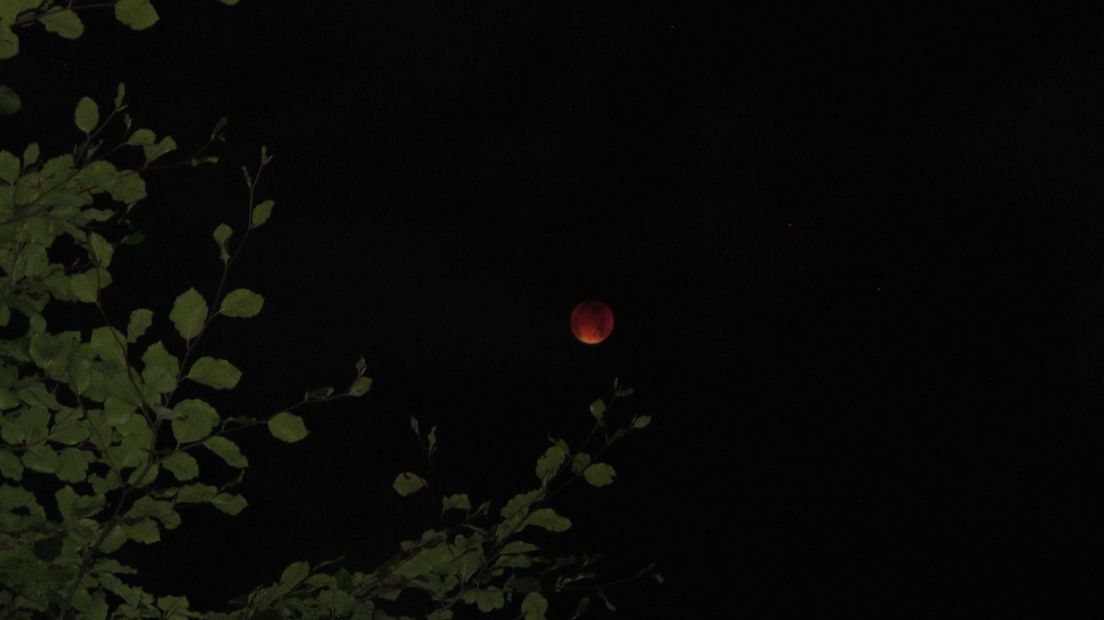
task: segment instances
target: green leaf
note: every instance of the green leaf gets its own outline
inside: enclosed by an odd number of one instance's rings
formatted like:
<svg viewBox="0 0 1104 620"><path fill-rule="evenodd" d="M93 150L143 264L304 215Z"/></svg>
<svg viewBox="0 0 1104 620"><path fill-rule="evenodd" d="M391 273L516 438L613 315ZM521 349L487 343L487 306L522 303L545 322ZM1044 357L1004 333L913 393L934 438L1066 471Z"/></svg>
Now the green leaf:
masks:
<svg viewBox="0 0 1104 620"><path fill-rule="evenodd" d="M18 157L7 151L0 151L0 179L9 184L13 184L20 174L21 163Z"/></svg>
<svg viewBox="0 0 1104 620"><path fill-rule="evenodd" d="M603 399L597 399L591 403L589 408L591 413L596 419L600 421L603 419L604 413L607 407Z"/></svg>
<svg viewBox="0 0 1104 620"><path fill-rule="evenodd" d="M305 438L309 433L302 418L290 412L285 411L277 414L270 419L267 423L268 428L273 436L285 442L292 443L299 441Z"/></svg>
<svg viewBox="0 0 1104 620"><path fill-rule="evenodd" d="M134 343L141 337L152 324L153 313L152 310L142 308L131 311L127 328L127 336L126 341L129 343Z"/></svg>
<svg viewBox="0 0 1104 620"><path fill-rule="evenodd" d="M642 429L646 427L650 424L651 420L651 416L643 415L638 417L634 420L632 424L632 428L637 429Z"/></svg>
<svg viewBox="0 0 1104 620"><path fill-rule="evenodd" d="M105 553L110 553L115 551L122 547L128 539L127 532L124 525L120 524L112 529L105 538L100 550Z"/></svg>
<svg viewBox="0 0 1104 620"><path fill-rule="evenodd" d="M21 275L25 277L37 279L42 278L47 274L50 263L45 247L41 243L31 242L24 247L22 254L17 262L16 273L17 279ZM22 274L18 273L21 269Z"/></svg>
<svg viewBox="0 0 1104 620"><path fill-rule="evenodd" d="M140 497L125 514L125 519L132 520L143 517L151 516L159 520L162 520L173 512L173 504L169 501L158 500L151 496Z"/></svg>
<svg viewBox="0 0 1104 620"><path fill-rule="evenodd" d="M99 121L99 113L97 104L90 98L86 96L80 99L74 113L74 120L77 127L86 134L92 133Z"/></svg>
<svg viewBox="0 0 1104 620"><path fill-rule="evenodd" d="M106 239L97 233L91 232L89 235L89 242L92 248L93 254L98 262L100 267L106 268L110 266L113 255L114 248Z"/></svg>
<svg viewBox="0 0 1104 620"><path fill-rule="evenodd" d="M44 163L41 170L44 178L55 180L61 180L61 177L67 174L74 166L74 159L72 155L67 154L52 158Z"/></svg>
<svg viewBox="0 0 1104 620"><path fill-rule="evenodd" d="M155 404L151 406L156 415L156 420L160 421L163 420L183 419L183 415L170 408Z"/></svg>
<svg viewBox="0 0 1104 620"><path fill-rule="evenodd" d="M176 529L180 525L182 521L178 512L172 511L160 518L163 528L171 530Z"/></svg>
<svg viewBox="0 0 1104 620"><path fill-rule="evenodd" d="M79 495L67 484L54 493L54 499L57 503L57 512L61 513L63 521L70 521L94 515L103 510L104 504L103 495Z"/></svg>
<svg viewBox="0 0 1104 620"><path fill-rule="evenodd" d="M119 343L125 342L124 336L116 328L104 326L92 329L90 340L90 349L102 359L123 366L126 362L126 356Z"/></svg>
<svg viewBox="0 0 1104 620"><path fill-rule="evenodd" d="M534 525L545 529L552 532L561 532L567 530L573 524L569 519L556 513L554 509L548 508L542 508L534 511L526 518L522 526Z"/></svg>
<svg viewBox="0 0 1104 620"><path fill-rule="evenodd" d="M84 272L72 275L69 279L71 289L74 296L77 300L87 303L93 303L97 300L98 290L107 287L112 281L110 274L107 270L95 267ZM97 287L97 277L99 281L99 289Z"/></svg>
<svg viewBox="0 0 1104 620"><path fill-rule="evenodd" d="M141 374L143 381L151 388L162 394L173 392L177 387L177 376L180 370L179 360L167 351L162 341L157 341L148 346L142 357L144 368Z"/></svg>
<svg viewBox="0 0 1104 620"><path fill-rule="evenodd" d="M468 494L453 494L443 498L443 507L442 512L450 510L463 510L467 511L471 509L471 504Z"/></svg>
<svg viewBox="0 0 1104 620"><path fill-rule="evenodd" d="M175 497L178 504L195 503L203 503L213 501L218 493L217 488L211 485L201 484L193 484L182 487Z"/></svg>
<svg viewBox="0 0 1104 620"><path fill-rule="evenodd" d="M291 564L285 568L281 575L278 588L282 593L286 593L290 591L300 582L304 580L308 576L310 568L308 562L300 561Z"/></svg>
<svg viewBox="0 0 1104 620"><path fill-rule="evenodd" d="M488 589L486 590L480 590L475 592L474 597L479 610L483 612L489 612L495 609L501 609L504 605L504 595L502 591L497 589Z"/></svg>
<svg viewBox="0 0 1104 620"><path fill-rule="evenodd" d="M125 458L123 470L130 466L130 464L134 464L135 470L130 472L127 482L135 487L148 487L149 484L156 480L161 473L161 465L155 462L148 464L149 450L148 446L143 443L140 447L136 446L132 447L131 453L137 453L140 457L140 462L134 463L129 463ZM125 440L122 447L126 447Z"/></svg>
<svg viewBox="0 0 1104 620"><path fill-rule="evenodd" d="M159 15L149 0L119 0L114 7L115 16L117 20L135 30L142 30L148 28L158 21Z"/></svg>
<svg viewBox="0 0 1104 620"><path fill-rule="evenodd" d="M518 494L509 500L505 506L500 510L500 514L503 518L508 519L516 515L522 514L527 511L530 505L539 498L542 491L538 489Z"/></svg>
<svg viewBox="0 0 1104 620"><path fill-rule="evenodd" d="M544 454L538 460L536 467L536 476L544 486L553 478L565 461L567 454L559 445L553 445L548 448Z"/></svg>
<svg viewBox="0 0 1104 620"><path fill-rule="evenodd" d="M57 34L63 38L68 39L75 39L80 37L84 31L84 27L82 22L78 15L72 10L67 9L59 11L51 11L39 17L38 21L43 24L46 30Z"/></svg>
<svg viewBox="0 0 1104 620"><path fill-rule="evenodd" d="M242 318L247 318L255 316L261 311L264 302L264 298L260 295L243 287L232 291L225 296L221 304L219 312L227 317Z"/></svg>
<svg viewBox="0 0 1104 620"><path fill-rule="evenodd" d="M130 475L127 480L127 484L133 485L139 488L148 486L156 480L160 473L160 467L156 462L147 469L144 465L139 464ZM143 460L148 453L148 450L144 446L142 450Z"/></svg>
<svg viewBox="0 0 1104 620"><path fill-rule="evenodd" d="M46 407L38 406L31 406L16 412L14 419L4 420L4 424L0 428L0 436L8 443L17 444L25 442L35 442L47 436L50 415ZM20 398L25 402L24 391L28 388L24 388L20 393Z"/></svg>
<svg viewBox="0 0 1104 620"><path fill-rule="evenodd" d="M88 481L93 490L96 494L103 495L122 486L122 481L114 472L110 472L106 478L93 474L88 477Z"/></svg>
<svg viewBox="0 0 1104 620"><path fill-rule="evenodd" d="M203 328L208 312L208 306L205 300L193 287L177 297L169 317L183 338L187 341L199 334Z"/></svg>
<svg viewBox="0 0 1104 620"><path fill-rule="evenodd" d="M67 445L74 445L83 441L89 437L89 427L81 419L81 413L73 409L65 409L58 412L55 418L55 423L48 436L50 441ZM67 449L64 454L70 453Z"/></svg>
<svg viewBox="0 0 1104 620"><path fill-rule="evenodd" d="M124 83L120 82L117 88L117 92L116 96L113 101L116 109L121 108L123 104L126 92L125 85Z"/></svg>
<svg viewBox="0 0 1104 620"><path fill-rule="evenodd" d="M158 525L152 518L146 518L135 523L120 526L127 534L129 539L146 544L151 544L161 540Z"/></svg>
<svg viewBox="0 0 1104 620"><path fill-rule="evenodd" d="M185 613L189 604L187 597L167 596L157 597L157 608L166 613L161 617L170 618L178 618L191 616L194 615Z"/></svg>
<svg viewBox="0 0 1104 620"><path fill-rule="evenodd" d="M22 456L22 463L26 468L39 473L55 473L61 468L61 461L58 455L54 449L45 444L37 444L27 449Z"/></svg>
<svg viewBox="0 0 1104 620"><path fill-rule="evenodd" d="M130 421L135 414L135 405L114 396L107 396L104 401L103 414L103 420L106 425L113 427L118 427L123 425Z"/></svg>
<svg viewBox="0 0 1104 620"><path fill-rule="evenodd" d="M143 442L138 440L124 440L121 444L114 446L108 447L108 457L118 468L123 469L137 467L147 461L149 442L147 441Z"/></svg>
<svg viewBox="0 0 1104 620"><path fill-rule="evenodd" d="M219 494L211 500L211 504L220 511L232 515L238 515L242 510L248 506L248 503L244 497L240 495L224 494Z"/></svg>
<svg viewBox="0 0 1104 620"><path fill-rule="evenodd" d="M587 482L597 487L602 487L612 483L616 473L614 469L611 465L604 463L593 463L584 470L583 475Z"/></svg>
<svg viewBox="0 0 1104 620"><path fill-rule="evenodd" d="M22 106L21 100L17 93L7 85L0 84L0 115L9 115L14 114L20 110ZM0 32L0 58L4 57L2 53L4 32ZM4 30L1 26L0 30Z"/></svg>
<svg viewBox="0 0 1104 620"><path fill-rule="evenodd" d="M224 359L214 358L205 356L198 359L192 366L186 378L219 389L233 389L240 380L242 373L231 363Z"/></svg>
<svg viewBox="0 0 1104 620"><path fill-rule="evenodd" d="M131 204L136 202L147 196L146 186L144 181L136 171L123 171L118 175L113 183L108 190L110 192L112 199L125 204Z"/></svg>
<svg viewBox="0 0 1104 620"><path fill-rule="evenodd" d="M96 460L95 456L90 452L73 448L65 448L60 455L60 466L56 474L59 479L66 482L78 483L86 481L88 469L89 465Z"/></svg>
<svg viewBox="0 0 1104 620"><path fill-rule="evenodd" d="M4 484L0 486L0 506L2 506L4 512L10 512L16 508L24 508L32 520L36 520L45 521L45 511L43 507L39 505L34 494L27 490L22 488Z"/></svg>
<svg viewBox="0 0 1104 620"><path fill-rule="evenodd" d="M47 391L44 383L37 381L17 390L17 395L21 401L33 407L43 407L55 410L61 409L62 405L57 401L53 392ZM44 437L44 434L34 436L36 439Z"/></svg>
<svg viewBox="0 0 1104 620"><path fill-rule="evenodd" d="M589 607L590 598L585 596L580 598L572 615L570 620L575 620L581 616Z"/></svg>
<svg viewBox="0 0 1104 620"><path fill-rule="evenodd" d="M213 232L213 237L219 249L219 253L220 259L226 262L230 257L227 247L227 243L233 232L231 227L224 223L220 223Z"/></svg>
<svg viewBox="0 0 1104 620"><path fill-rule="evenodd" d="M142 147L144 154L146 164L150 163L164 155L177 149L177 145L171 136L165 136L159 143L146 145Z"/></svg>
<svg viewBox="0 0 1104 620"><path fill-rule="evenodd" d="M220 422L220 418L216 410L206 402L196 399L188 399L180 402L173 409L178 413L183 414L184 418L171 421L173 434L176 440L181 443L196 441L202 439L211 433L215 426Z"/></svg>
<svg viewBox="0 0 1104 620"><path fill-rule="evenodd" d="M28 144L24 151L22 159L23 159L23 166L30 166L37 162L40 155L40 150L38 142L33 142Z"/></svg>
<svg viewBox="0 0 1104 620"><path fill-rule="evenodd" d="M540 593L534 592L529 592L524 598L521 605L521 610L524 615L524 620L545 620L545 614L548 608L548 602Z"/></svg>
<svg viewBox="0 0 1104 620"><path fill-rule="evenodd" d="M18 456L12 452L5 450L0 452L0 475L15 481L21 481L24 467Z"/></svg>
<svg viewBox="0 0 1104 620"><path fill-rule="evenodd" d="M483 551L480 541L473 540L474 550L465 553L461 556L458 567L459 577L465 581L469 580L484 564L485 557Z"/></svg>
<svg viewBox="0 0 1104 620"><path fill-rule="evenodd" d="M266 200L254 207L251 216L251 221L253 229L263 224L270 218L274 203L272 200Z"/></svg>
<svg viewBox="0 0 1104 620"><path fill-rule="evenodd" d="M538 546L528 542L522 541L512 541L504 546L499 553L503 555L526 553L539 550Z"/></svg>
<svg viewBox="0 0 1104 620"><path fill-rule="evenodd" d="M368 392L372 385L372 379L367 377L357 377L347 392L352 396L360 396Z"/></svg>
<svg viewBox="0 0 1104 620"><path fill-rule="evenodd" d="M9 25L0 19L0 59L5 59L13 57L18 54L20 47L19 38L12 31Z"/></svg>
<svg viewBox="0 0 1104 620"><path fill-rule="evenodd" d="M119 596L126 604L132 608L138 608L140 605L141 594L139 589L125 585L118 577L108 572L102 572L96 577L105 590L113 593Z"/></svg>
<svg viewBox="0 0 1104 620"><path fill-rule="evenodd" d="M425 486L425 481L419 476L410 472L405 472L398 474L393 483L393 487L400 496L407 496L420 490Z"/></svg>
<svg viewBox="0 0 1104 620"><path fill-rule="evenodd" d="M135 414L126 415L122 424L118 425L115 429L124 437L135 437L144 442L152 437L152 432L149 423L145 417Z"/></svg>
<svg viewBox="0 0 1104 620"><path fill-rule="evenodd" d="M109 191L119 178L120 172L114 165L106 161L101 160L92 162L80 169L75 178L83 184L90 186L89 188L92 193L99 193L105 191Z"/></svg>
<svg viewBox="0 0 1104 620"><path fill-rule="evenodd" d="M495 569L508 568L527 568L531 567L533 563L532 559L527 556L519 554L513 555L503 555L497 558L493 565Z"/></svg>
<svg viewBox="0 0 1104 620"><path fill-rule="evenodd" d="M190 455L185 452L179 451L170 455L161 461L163 467L169 471L180 481L185 481L193 479L198 476L199 472L198 462Z"/></svg>
<svg viewBox="0 0 1104 620"><path fill-rule="evenodd" d="M439 544L430 548L420 550L409 560L396 567L393 573L396 577L408 579L439 572L444 567L453 561L453 555L447 544Z"/></svg>
<svg viewBox="0 0 1104 620"><path fill-rule="evenodd" d="M578 474L583 472L591 462L591 458L589 454L580 452L574 456L572 464L572 473Z"/></svg>
<svg viewBox="0 0 1104 620"><path fill-rule="evenodd" d="M18 406L20 402L11 391L9 388L0 388L0 409L7 410Z"/></svg>
<svg viewBox="0 0 1104 620"><path fill-rule="evenodd" d="M239 469L248 467L248 459L241 452L239 447L232 441L226 437L218 436L213 436L208 438L204 442L204 446L223 459L227 464Z"/></svg>
<svg viewBox="0 0 1104 620"><path fill-rule="evenodd" d="M127 144L133 146L144 146L153 144L156 140L156 135L152 130L146 129L137 129L128 137Z"/></svg>

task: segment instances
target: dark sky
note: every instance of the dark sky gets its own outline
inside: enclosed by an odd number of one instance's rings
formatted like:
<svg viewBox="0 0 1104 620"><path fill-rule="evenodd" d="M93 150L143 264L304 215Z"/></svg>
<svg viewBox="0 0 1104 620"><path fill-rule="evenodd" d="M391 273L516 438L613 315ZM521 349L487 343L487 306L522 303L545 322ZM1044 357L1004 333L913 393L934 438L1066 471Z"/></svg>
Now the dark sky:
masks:
<svg viewBox="0 0 1104 620"><path fill-rule="evenodd" d="M66 151L78 135L62 128L82 94L106 103L124 80L136 124L173 135L185 153L200 145L220 115L231 119L220 166L155 173L133 219L148 240L120 254L106 308L120 324L134 307L151 307L164 321L173 298L191 286L212 296L222 269L210 231L223 220L240 232L246 204L239 166L254 168L261 144L276 156L259 189L277 205L270 223L253 233L229 280L266 296L261 318L214 322L203 353L229 358L245 372L237 391L207 396L222 412L275 413L313 386L345 386L361 353L376 384L368 397L307 408L308 440L287 446L260 429L237 436L251 461L241 490L251 504L238 518L196 508L159 544L120 553L167 593L186 593L201 610L270 580L290 561L348 555L348 568L369 571L433 523L425 497L397 498L389 485L398 472L423 466L408 417L439 426L434 475L448 491L501 502L533 486L532 466L551 433L577 443L589 427L588 402L608 396L614 376L637 390L617 415L652 414L652 426L616 446L610 460L620 474L609 488L576 487L557 507L576 522L571 533L541 541L556 552L602 551L601 575L612 580L656 561L667 582L636 581L608 591L623 617L865 617L960 618L1037 612L1099 593L1099 508L1102 348L1104 57L1098 28L1072 14L911 12L863 14L706 8L688 3L303 3L245 0L235 8L192 0L160 4L161 22L147 32L131 33L104 14L87 17L88 34L72 43L34 31L23 36L23 54L3 67L28 109L0 125L4 146L14 150L37 138L47 153ZM618 322L608 341L590 348L573 340L566 321L573 304L591 297L609 302ZM1077 559L1097 562L1095 572L1064 573ZM554 618L570 611L553 600Z"/></svg>

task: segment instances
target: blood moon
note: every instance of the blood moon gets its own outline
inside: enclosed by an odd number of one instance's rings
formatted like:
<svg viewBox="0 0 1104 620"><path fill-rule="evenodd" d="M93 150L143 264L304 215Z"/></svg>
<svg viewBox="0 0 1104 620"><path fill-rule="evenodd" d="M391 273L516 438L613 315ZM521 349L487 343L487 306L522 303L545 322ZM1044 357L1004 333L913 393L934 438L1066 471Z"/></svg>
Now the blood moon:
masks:
<svg viewBox="0 0 1104 620"><path fill-rule="evenodd" d="M597 344L603 342L612 332L614 325L614 316L608 305L600 301L585 301L576 305L570 314L570 324L571 330L576 339L585 344Z"/></svg>

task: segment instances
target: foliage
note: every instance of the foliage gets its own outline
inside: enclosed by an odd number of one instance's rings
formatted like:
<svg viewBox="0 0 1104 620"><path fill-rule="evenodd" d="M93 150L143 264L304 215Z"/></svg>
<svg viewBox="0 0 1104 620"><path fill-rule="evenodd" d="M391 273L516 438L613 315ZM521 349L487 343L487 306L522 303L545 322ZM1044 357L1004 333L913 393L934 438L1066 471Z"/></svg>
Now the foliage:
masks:
<svg viewBox="0 0 1104 620"><path fill-rule="evenodd" d="M167 308L134 308L125 326L112 326L104 307L113 262L143 238L126 217L146 195L144 175L154 170L218 162L205 149L221 139L226 120L218 121L203 147L171 163L157 163L178 150L174 138L131 126L122 83L110 107L83 96L76 104L72 121L84 138L71 153L45 158L33 142L20 155L0 150L0 326L19 337L0 340L0 605L4 618L330 618L389 619L388 607L404 592L422 592L430 620L450 619L461 602L485 613L516 604L519 618L542 620L550 608L548 595L572 591L594 593L612 610L602 586L589 585L597 555L548 557L522 536L527 530L566 531L574 523L549 505L556 494L580 477L597 488L613 483L617 471L600 458L624 434L648 426L648 416L634 417L591 453L588 445L599 430L605 430L616 401L632 393L615 382L609 404L599 398L589 407L595 423L586 439L574 449L555 437L536 463L534 487L515 495L495 512L489 500L474 507L466 492L440 496L442 526L400 543L400 552L371 572L322 571L345 560L291 563L276 582L235 600L236 610L225 613L191 611L186 597L148 593L136 581L137 571L110 557L126 545L158 543L162 531L180 528L185 505L208 504L227 515L238 515L249 503L234 490L241 477L219 481L200 469L194 452L206 449L237 470L249 468L249 461L229 434L262 424L281 442L298 442L310 434L298 407L365 395L371 387L363 357L357 361L349 388L337 395L331 386L305 390L302 400L264 418L225 417L203 398L211 390L234 390L243 373L230 360L198 355L198 346L215 317L237 320L259 315L265 298L246 287L225 291L229 270L253 231L270 219L275 203L255 200L257 184L271 157L264 148L254 174L243 168L248 194L241 239L232 250L233 227L220 222L212 234L223 269L217 292L207 297L191 286L175 297L166 314L172 330L158 336L151 330ZM19 50L14 29L37 24L66 38L76 38L84 31L78 12L105 3L0 0L0 57L10 57ZM96 328L51 332L42 310L57 301L95 308ZM119 21L136 30L151 26L159 17L149 0L119 0L109 3ZM401 496L436 491L428 473L400 472L393 486ZM55 240L67 235L85 256L68 266L56 261ZM430 460L437 448L436 426L423 436L414 417L410 426ZM141 151L144 165L129 170L113 162L126 150ZM18 95L0 87L0 111L19 111ZM113 121L123 124L122 138L107 146L100 137ZM586 611L591 597L580 596L573 607L572 619ZM191 397L175 399L182 387ZM36 489L53 488L50 498Z"/></svg>

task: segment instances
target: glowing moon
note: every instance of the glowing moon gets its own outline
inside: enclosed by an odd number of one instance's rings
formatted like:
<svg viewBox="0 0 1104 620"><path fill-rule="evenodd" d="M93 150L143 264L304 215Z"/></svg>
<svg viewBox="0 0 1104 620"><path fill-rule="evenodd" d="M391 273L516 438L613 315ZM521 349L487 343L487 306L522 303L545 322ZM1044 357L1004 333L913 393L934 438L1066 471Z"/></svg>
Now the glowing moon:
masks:
<svg viewBox="0 0 1104 620"><path fill-rule="evenodd" d="M612 332L614 325L614 317L612 312L606 304L600 301L584 301L575 306L571 313L570 320L571 331L578 340L586 344L597 344L603 342Z"/></svg>

